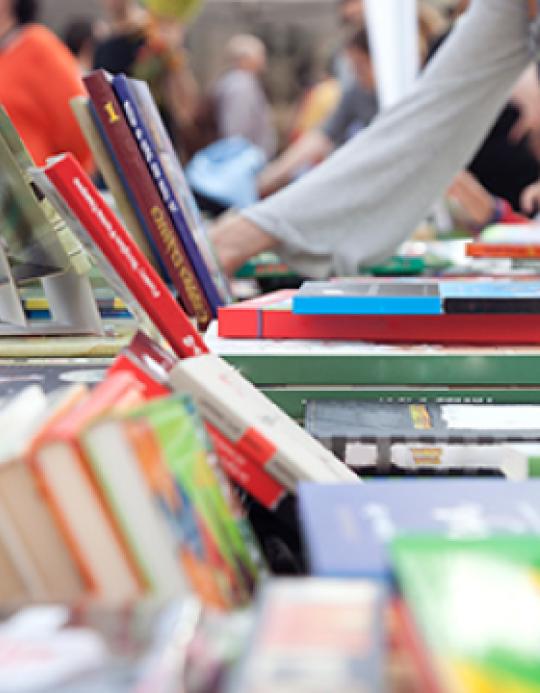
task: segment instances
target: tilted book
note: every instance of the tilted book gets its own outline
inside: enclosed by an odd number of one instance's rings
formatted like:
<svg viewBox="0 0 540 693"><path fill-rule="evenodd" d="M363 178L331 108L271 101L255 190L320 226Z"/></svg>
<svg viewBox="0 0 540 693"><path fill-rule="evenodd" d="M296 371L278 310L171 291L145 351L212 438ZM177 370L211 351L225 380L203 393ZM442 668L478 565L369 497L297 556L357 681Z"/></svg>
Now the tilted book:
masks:
<svg viewBox="0 0 540 693"><path fill-rule="evenodd" d="M157 273L153 268L104 200L80 165L72 155L66 154L51 161L43 170L47 179L61 199L52 200L57 204L64 205L72 216L72 225L75 231L81 232L91 239L90 246L98 249L100 254L113 269L112 273L108 271L106 276L112 280L113 286L118 283L116 277L120 278L124 287L128 288L127 303L131 301L132 295L179 356L189 356L206 352L207 348L202 339ZM121 289L122 297L127 293Z"/></svg>
<svg viewBox="0 0 540 693"><path fill-rule="evenodd" d="M169 213L156 187L135 139L131 131L106 72L98 70L85 77L84 81L93 104L93 113L101 125L111 151L141 224L153 239L167 270L168 275L178 291L187 312L196 318L200 327L205 328L212 319L213 314L191 263L175 232Z"/></svg>
<svg viewBox="0 0 540 693"><path fill-rule="evenodd" d="M150 128L150 123L146 123L137 94L141 92L134 89L132 80L128 80L125 75L117 75L113 80L113 88L123 109L128 124L136 140L142 155L153 178L157 189L168 211L179 240L191 264L200 284L202 290L212 311L212 316L216 317L218 308L223 302L193 236L192 232L177 196L177 191L173 188L160 158L156 142Z"/></svg>
<svg viewBox="0 0 540 693"><path fill-rule="evenodd" d="M342 482L359 483L359 478L332 454L316 441L234 369L220 358L211 353L182 361L170 372L170 382L175 390L187 392L193 396L204 418L219 430L245 454L292 492L296 491L298 480L308 480L331 483Z"/></svg>

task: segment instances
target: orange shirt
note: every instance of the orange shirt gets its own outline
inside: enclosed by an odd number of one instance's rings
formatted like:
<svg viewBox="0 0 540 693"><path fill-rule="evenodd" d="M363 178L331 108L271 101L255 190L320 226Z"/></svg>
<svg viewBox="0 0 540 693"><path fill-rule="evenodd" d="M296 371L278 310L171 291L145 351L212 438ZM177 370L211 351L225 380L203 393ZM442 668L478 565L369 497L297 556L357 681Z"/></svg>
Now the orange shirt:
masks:
<svg viewBox="0 0 540 693"><path fill-rule="evenodd" d="M5 107L36 163L41 166L48 157L68 151L72 152L87 170L92 170L92 157L69 105L70 98L85 93L76 61L61 41L45 27L40 25L29 25L22 28L16 38L0 51L0 103Z"/></svg>

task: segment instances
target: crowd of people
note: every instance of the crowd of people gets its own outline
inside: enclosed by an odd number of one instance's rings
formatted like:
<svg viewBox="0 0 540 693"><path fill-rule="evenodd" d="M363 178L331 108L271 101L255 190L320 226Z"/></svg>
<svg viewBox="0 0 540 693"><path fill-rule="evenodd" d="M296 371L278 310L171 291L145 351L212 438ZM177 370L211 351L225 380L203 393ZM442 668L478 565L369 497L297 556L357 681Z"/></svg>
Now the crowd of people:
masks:
<svg viewBox="0 0 540 693"><path fill-rule="evenodd" d="M66 26L61 39L39 23L39 0L0 0L0 102L8 111L38 165L60 151L72 151L90 172L93 167L91 156L68 105L71 98L84 93L81 75L96 67L148 81L183 162L212 142L239 135L263 151L268 161L257 180L261 203L214 225L213 236L219 258L229 273L254 253L274 246L302 274L321 277L333 272L351 272L386 255L409 234L443 192L460 211L460 221L474 230L496 220L518 221L537 213L540 203L540 87L535 56L528 51L537 0L498 0L493 8L487 0L458 0L446 16L425 0L419 0L419 47L423 72L411 94L398 106L380 113L363 0L336 0L337 18L343 34L339 44L313 68L312 82L301 98L288 128L277 131L275 115L263 84L269 63L266 47L259 37L245 34L234 36L223 48L222 73L203 89L194 76L185 42L186 28L181 22L156 18L134 0L102 0L103 14L98 22L79 18Z"/></svg>

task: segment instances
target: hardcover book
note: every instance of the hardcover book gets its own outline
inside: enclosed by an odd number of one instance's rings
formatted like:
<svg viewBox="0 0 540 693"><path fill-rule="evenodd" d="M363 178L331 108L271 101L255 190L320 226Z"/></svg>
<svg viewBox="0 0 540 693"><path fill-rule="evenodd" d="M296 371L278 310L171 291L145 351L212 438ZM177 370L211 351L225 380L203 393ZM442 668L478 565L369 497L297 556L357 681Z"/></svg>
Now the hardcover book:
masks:
<svg viewBox="0 0 540 693"><path fill-rule="evenodd" d="M218 328L220 337L231 338L349 341L413 344L466 344L471 345L540 344L540 322L535 320L524 320L520 313L506 314L503 322L496 313L456 313L433 315L375 315L349 316L345 321L341 315L300 315L293 312L292 303L296 290L287 289L219 308L218 313Z"/></svg>
<svg viewBox="0 0 540 693"><path fill-rule="evenodd" d="M206 328L213 316L212 309L207 300L189 259L176 234L168 211L156 187L135 139L126 120L111 83L111 78L104 71L98 70L86 76L84 80L92 101L94 115L101 125L105 139L142 227L147 230L148 237L153 239L170 278L177 289L187 313L196 317L200 328Z"/></svg>
<svg viewBox="0 0 540 693"><path fill-rule="evenodd" d="M389 542L404 534L434 534L442 537L459 538L481 538L500 534L514 536L540 534L540 481L534 480L516 483L498 479L444 480L435 481L419 479L413 481L375 480L357 486L301 484L299 490L299 512L311 573L321 577L389 577Z"/></svg>
<svg viewBox="0 0 540 693"><path fill-rule="evenodd" d="M223 299L220 295L194 236L196 229L195 222L203 223L191 212L195 205L193 198L188 199L186 192L187 186L171 143L163 137L164 127L147 84L130 80L124 75L117 75L113 80L113 87L125 114L127 122L135 138L158 190L169 213L179 240L190 262L211 309L213 318L217 316L217 308L223 304ZM200 238L206 238L205 232L200 232ZM183 206L180 201L183 192ZM206 257L212 254L207 252Z"/></svg>

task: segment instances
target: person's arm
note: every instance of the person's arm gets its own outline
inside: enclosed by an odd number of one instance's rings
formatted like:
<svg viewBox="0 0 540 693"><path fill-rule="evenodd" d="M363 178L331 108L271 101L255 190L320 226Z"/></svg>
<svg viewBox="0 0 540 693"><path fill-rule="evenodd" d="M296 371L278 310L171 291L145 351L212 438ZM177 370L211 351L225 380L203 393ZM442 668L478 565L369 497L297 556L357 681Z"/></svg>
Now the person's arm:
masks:
<svg viewBox="0 0 540 693"><path fill-rule="evenodd" d="M333 272L344 274L355 273L360 265L372 264L388 256L409 234L472 156L506 101L512 85L530 62L529 39L529 0L473 0L471 7L459 22L451 36L422 74L410 95L337 151L325 162L297 182L242 213L252 232L249 238L259 235L252 245L257 248L262 244L276 246L285 261L302 274L321 277ZM241 265L252 253L248 241L239 246L228 223L225 227L214 229L213 237L226 257L229 270ZM244 225L238 227L238 235L244 232ZM228 249L236 246L236 254Z"/></svg>
<svg viewBox="0 0 540 693"><path fill-rule="evenodd" d="M308 166L312 166L327 157L333 151L334 145L322 130L315 129L306 133L290 146L274 161L263 170L258 179L258 187L260 196L265 197L275 192L290 183L296 172Z"/></svg>

